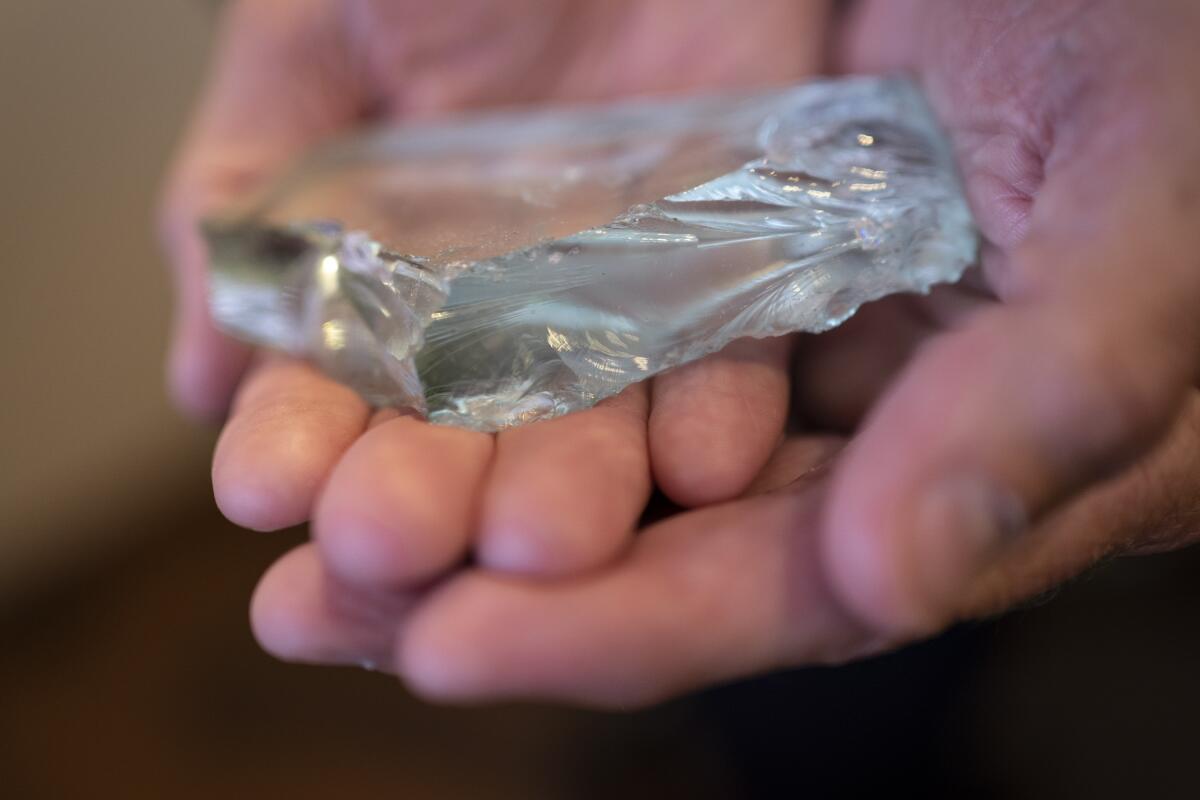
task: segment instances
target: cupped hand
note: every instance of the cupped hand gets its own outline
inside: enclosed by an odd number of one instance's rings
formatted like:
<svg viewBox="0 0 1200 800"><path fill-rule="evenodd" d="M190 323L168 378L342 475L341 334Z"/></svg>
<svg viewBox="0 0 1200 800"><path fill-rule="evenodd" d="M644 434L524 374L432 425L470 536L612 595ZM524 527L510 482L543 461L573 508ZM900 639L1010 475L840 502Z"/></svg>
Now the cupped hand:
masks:
<svg viewBox="0 0 1200 800"><path fill-rule="evenodd" d="M1200 283L1198 205L1200 99L1190 78L1200 71L1193 40L1200 27L1200 9L1187 2L880 2L853 8L840 57L849 70L912 69L922 80L953 141L975 212L986 238L982 270L974 285L876 304L838 331L802 342L793 392L810 429L853 431L847 442L809 433L786 441L741 499L679 515L646 529L620 562L587 575L547 583L471 568L429 587L393 593L347 588L309 546L293 552L266 575L255 600L255 628L267 649L297 660L378 662L430 695L447 698L545 696L613 706L647 702L685 689L784 666L852 658L935 632L958 619L998 611L1052 586L1111 554L1183 546L1200 535Z"/></svg>
<svg viewBox="0 0 1200 800"><path fill-rule="evenodd" d="M252 188L316 142L348 132L366 121L417 119L468 107L601 100L636 93L727 89L793 82L817 69L826 2L760 2L749 20L732 2L570 2L566 0L414 2L357 0L239 0L223 16L211 80L173 172L164 203L162 232L177 273L178 311L169 374L178 403L201 417L229 414L214 457L213 482L218 504L230 519L249 528L276 529L310 520L326 567L350 585L395 590L426 583L474 555L478 563L523 574L558 575L591 569L612 559L627 546L654 482L680 504L695 505L734 497L750 483L781 437L787 410L788 341L745 342L578 414L492 436L428 425L407 412L374 413L351 393L297 362L252 352L215 331L207 313L205 252L195 230L198 219Z"/></svg>

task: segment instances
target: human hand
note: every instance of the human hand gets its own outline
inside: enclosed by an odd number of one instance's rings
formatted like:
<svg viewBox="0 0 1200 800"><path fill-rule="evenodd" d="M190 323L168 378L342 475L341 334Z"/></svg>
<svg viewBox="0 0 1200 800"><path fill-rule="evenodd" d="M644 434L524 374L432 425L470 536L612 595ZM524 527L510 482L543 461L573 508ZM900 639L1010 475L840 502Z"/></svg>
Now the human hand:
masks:
<svg viewBox="0 0 1200 800"><path fill-rule="evenodd" d="M602 99L634 93L792 82L816 69L824 27L824 1L759 3L751 20L729 2L493 2L387 3L368 0L245 0L233 4L224 20L212 80L170 182L164 212L164 236L179 274L179 314L170 372L179 403L202 416L219 416L240 384L214 458L213 477L218 504L231 519L250 528L273 529L303 522L315 514L314 532L327 567L350 584L396 590L427 582L474 554L481 564L525 574L562 574L595 568L626 546L651 489L651 477L680 504L697 504L734 497L752 480L783 433L789 341L740 342L716 356L630 390L590 411L493 436L427 426L409 415L382 411L366 433L370 411L355 395L297 363L262 356L244 376L251 352L214 331L206 310L204 250L196 234L197 218L242 193L313 143L369 120L409 119L477 105Z"/></svg>
<svg viewBox="0 0 1200 800"><path fill-rule="evenodd" d="M935 632L958 619L1004 609L1115 553L1179 547L1200 537L1200 297L1194 180L1200 169L1200 149L1191 136L1200 121L1200 100L1189 80L1200 68L1191 40L1200 26L1200 11L1188 3L954 3L912 1L861 4L852 15L843 59L853 69L911 68L919 74L955 143L967 188L987 241L980 285L940 291L927 300L906 298L873 305L837 332L803 340L793 393L812 430L838 428L855 431L846 448L822 468L841 443L809 434L785 442L751 491L776 486L773 492L679 515L646 530L621 562L597 573L548 584L471 569L424 593L349 592L306 547L292 553L266 576L254 603L256 630L266 647L288 658L380 662L429 695L452 698L533 695L612 705L644 703L685 689L783 666L847 659Z"/></svg>

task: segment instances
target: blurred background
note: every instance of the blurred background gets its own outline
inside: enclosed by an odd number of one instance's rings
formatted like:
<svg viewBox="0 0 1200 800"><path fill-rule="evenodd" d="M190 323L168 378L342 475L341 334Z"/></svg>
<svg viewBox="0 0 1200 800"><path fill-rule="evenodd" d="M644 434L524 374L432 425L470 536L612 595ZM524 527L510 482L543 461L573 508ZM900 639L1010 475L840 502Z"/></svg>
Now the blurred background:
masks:
<svg viewBox="0 0 1200 800"><path fill-rule="evenodd" d="M913 783L929 796L1018 797L1195 796L1196 720L1200 720L1200 552L1109 563L1039 604L888 657L838 670L811 669L715 690L641 713L614 715L529 705L450 710L422 704L387 677L360 672L281 665L258 652L249 635L245 608L256 578L273 558L303 538L304 530L269 536L239 532L219 517L211 500L207 469L214 433L178 420L164 398L161 373L170 291L153 242L151 218L158 181L201 77L217 4L194 0L40 1L0 3L0 223L6 272L0 345L4 368L0 450L0 790L5 797L373 796L534 798L874 796Z"/></svg>

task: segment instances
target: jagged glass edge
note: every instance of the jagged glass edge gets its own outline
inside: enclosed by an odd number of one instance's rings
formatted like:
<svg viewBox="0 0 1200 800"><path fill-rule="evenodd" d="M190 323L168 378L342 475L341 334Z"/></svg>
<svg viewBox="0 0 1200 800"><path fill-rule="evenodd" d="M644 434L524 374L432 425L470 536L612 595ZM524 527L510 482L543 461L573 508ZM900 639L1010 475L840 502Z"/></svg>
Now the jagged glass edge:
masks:
<svg viewBox="0 0 1200 800"><path fill-rule="evenodd" d="M353 276L349 283L391 283L400 275L409 284L414 277L444 302L458 273L438 275L426 267L422 258L404 255L373 239L368 231L343 230L337 221L299 221L283 226L255 224L253 211L215 217L203 222L203 231L212 251L228 250L230 240L246 237L276 239L295 251L291 272ZM245 330L229 331L254 343L280 349L297 356L322 359L294 320L305 318L305 299L299 286L282 281L243 295L240 307L231 309L228 304L234 293L214 289L211 294L215 319L224 320L261 314L275 323L249 336ZM966 222L963 234L970 237L970 253L943 274L862 294L856 301L846 304L843 313L812 326L780 324L743 330L727 324L719 328L723 335L713 337L674 367L716 351L738 338L765 338L795 332L823 332L844 323L865 304L896 293L927 294L935 284L955 282L976 261L978 241L953 163L947 169L959 192L954 197ZM333 376L357 389L370 403L380 406L405 406L427 411L423 390L413 358L423 345L423 334L430 320L415 320L407 343L390 354L395 363L380 365L394 387L382 392L358 381L351 375L339 375L336 366L322 365ZM448 409L435 410L430 416L432 422L489 431L574 411L579 407L547 407L543 402L501 424L473 418L470 413ZM333 163L354 153L354 142L331 147L314 160ZM390 134L370 137L367 147L391 152L401 140ZM909 121L925 123L929 137L945 143L931 112ZM707 182L675 192L659 202L688 194L727 176L718 176ZM547 244L540 242L484 261L501 261ZM286 175L266 197L286 192L288 182ZM797 90L826 86L840 81L813 81ZM496 116L501 124L521 113L502 112ZM874 78L841 79L842 83L878 81ZM222 281L216 270L211 284L218 288ZM611 392L590 397L589 406ZM918 91L912 95L927 109ZM344 291L331 283L328 292Z"/></svg>

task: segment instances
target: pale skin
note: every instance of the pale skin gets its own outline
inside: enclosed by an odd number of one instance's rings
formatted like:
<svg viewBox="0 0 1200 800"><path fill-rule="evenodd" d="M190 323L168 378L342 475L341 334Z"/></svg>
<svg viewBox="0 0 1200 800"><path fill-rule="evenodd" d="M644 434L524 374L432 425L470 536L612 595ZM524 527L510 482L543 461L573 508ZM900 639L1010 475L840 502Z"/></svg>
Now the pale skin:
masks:
<svg viewBox="0 0 1200 800"><path fill-rule="evenodd" d="M1200 210L1196 33L1200 11L1192 2L969 2L890 0L854 4L834 35L823 3L724 3L408 2L243 0L227 14L211 83L173 174L165 204L163 232L179 278L180 303L170 376L181 405L205 417L228 416L213 462L217 502L233 522L265 531L312 520L313 541L284 556L263 578L253 601L252 622L262 646L287 660L377 665L431 698L465 700L521 696L625 707L785 666L845 661L936 633L957 620L1001 611L1116 553L1177 548L1200 538ZM635 92L744 87L798 80L830 66L853 71L909 70L921 80L952 139L985 243L982 268L961 287L875 304L835 333L743 343L582 413L490 436L428 425L409 413L371 408L302 364L252 354L213 331L203 311L204 254L191 231L197 214L226 201L313 143L374 117L404 119L472 105L601 99ZM633 534L654 484L686 510Z"/></svg>

